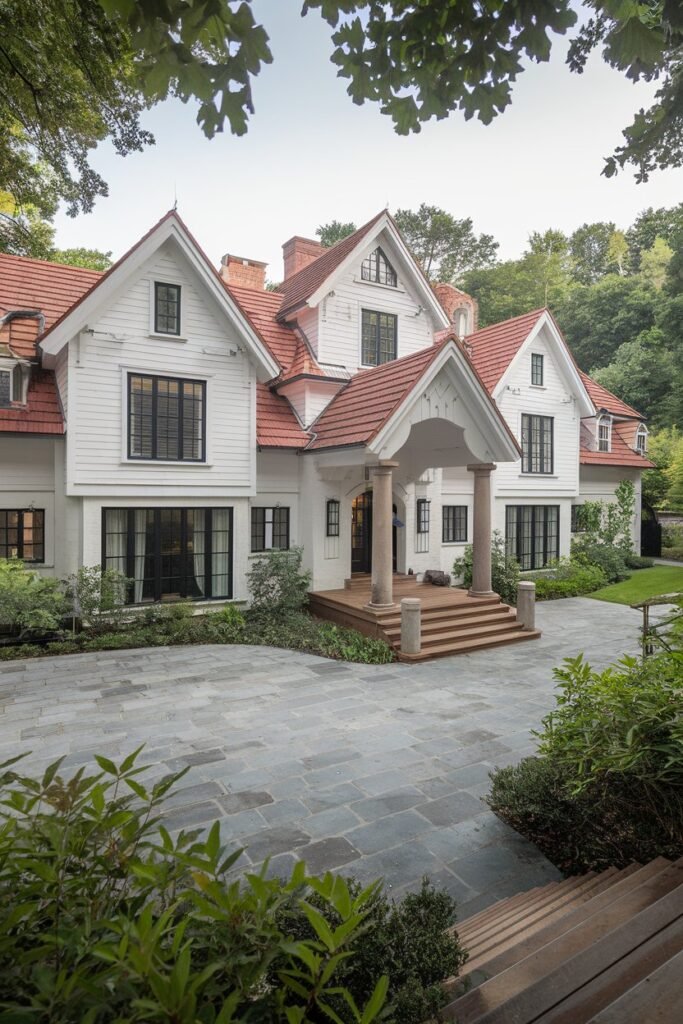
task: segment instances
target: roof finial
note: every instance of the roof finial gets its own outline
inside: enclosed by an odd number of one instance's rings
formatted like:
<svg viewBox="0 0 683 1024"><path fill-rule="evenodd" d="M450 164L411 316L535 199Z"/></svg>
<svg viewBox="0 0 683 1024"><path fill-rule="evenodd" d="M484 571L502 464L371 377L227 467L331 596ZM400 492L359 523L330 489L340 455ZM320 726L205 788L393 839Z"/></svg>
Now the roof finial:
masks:
<svg viewBox="0 0 683 1024"><path fill-rule="evenodd" d="M175 180L174 181L174 196L173 211L177 211L178 207L177 188L177 184Z"/></svg>

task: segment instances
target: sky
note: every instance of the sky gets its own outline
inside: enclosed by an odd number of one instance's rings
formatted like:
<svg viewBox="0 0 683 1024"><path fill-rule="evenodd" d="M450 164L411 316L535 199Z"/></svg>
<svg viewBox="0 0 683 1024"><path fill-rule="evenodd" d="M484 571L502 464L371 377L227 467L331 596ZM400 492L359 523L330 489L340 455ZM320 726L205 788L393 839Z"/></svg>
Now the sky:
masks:
<svg viewBox="0 0 683 1024"><path fill-rule="evenodd" d="M281 244L295 234L314 238L317 226L335 219L361 224L382 209L415 208L422 202L444 208L457 217L472 217L476 232L491 233L500 244L500 258L520 256L530 232L551 227L570 232L587 221L610 220L625 229L645 207L671 206L683 200L683 170L656 171L647 183L637 185L630 169L609 180L600 174L604 160L621 141L621 133L639 107L649 105L654 89L646 84L634 85L594 54L584 75L572 74L565 65L566 41L555 35L551 62L530 65L514 84L512 105L488 127L455 113L409 137L396 136L391 121L374 105L354 106L330 61L331 31L316 11L300 18L301 0L254 0L254 13L269 33L274 62L263 68L253 87L255 111L247 135L239 138L226 133L207 141L195 121L196 109L172 98L144 115L143 123L156 137L156 146L122 159L106 144L94 151L92 163L109 184L109 197L98 200L94 212L71 219L61 211L55 220L57 247L84 246L109 251L117 258L177 201L179 212L211 259L217 263L225 252L269 262L268 277L282 279Z"/></svg>

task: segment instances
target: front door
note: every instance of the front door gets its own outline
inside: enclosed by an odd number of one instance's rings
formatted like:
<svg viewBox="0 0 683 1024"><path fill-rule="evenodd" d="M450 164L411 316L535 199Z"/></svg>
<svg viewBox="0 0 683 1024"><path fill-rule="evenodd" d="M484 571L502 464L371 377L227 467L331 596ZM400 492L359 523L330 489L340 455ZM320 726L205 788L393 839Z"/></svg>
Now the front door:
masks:
<svg viewBox="0 0 683 1024"><path fill-rule="evenodd" d="M370 573L372 568L372 509L373 497L372 490L367 490L353 500L352 505L351 569L351 573ZM392 527L393 562L393 571L396 572L397 564L397 530L395 523ZM394 520L396 516L396 505L393 505Z"/></svg>

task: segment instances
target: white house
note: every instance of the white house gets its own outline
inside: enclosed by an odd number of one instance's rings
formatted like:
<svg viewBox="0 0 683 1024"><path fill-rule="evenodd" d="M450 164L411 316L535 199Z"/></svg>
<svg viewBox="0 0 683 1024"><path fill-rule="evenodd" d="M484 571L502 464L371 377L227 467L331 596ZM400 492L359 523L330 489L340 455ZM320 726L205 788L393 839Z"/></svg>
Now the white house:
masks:
<svg viewBox="0 0 683 1024"><path fill-rule="evenodd" d="M284 245L285 278L278 291L265 291L265 264L227 254L216 271L172 210L105 274L12 256L0 256L0 557L19 556L46 573L64 576L83 564L113 567L135 579L130 601L248 599L245 575L251 559L268 548L301 545L317 591L340 588L353 573L373 573L372 604L380 609L392 603L392 573L418 573L435 568L449 569L468 541L475 543L474 595L490 593L490 531L497 527L524 568L536 568L569 551L574 506L591 497L609 498L624 477L640 483L648 434L639 414L580 373L550 313L544 309L477 331L475 302L450 285L429 285L386 211L330 249L297 236Z"/></svg>

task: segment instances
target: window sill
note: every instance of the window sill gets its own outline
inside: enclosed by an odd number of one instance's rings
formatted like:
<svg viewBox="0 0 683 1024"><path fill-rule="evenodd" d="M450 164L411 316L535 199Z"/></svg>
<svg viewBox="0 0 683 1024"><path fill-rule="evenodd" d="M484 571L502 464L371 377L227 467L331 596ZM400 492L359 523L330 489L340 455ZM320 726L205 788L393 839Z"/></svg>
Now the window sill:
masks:
<svg viewBox="0 0 683 1024"><path fill-rule="evenodd" d="M363 279L360 277L354 276L353 281L357 284L366 285L373 288L377 288L385 290L395 294L396 293L405 294L405 289L398 286L387 285L380 282L370 281Z"/></svg>
<svg viewBox="0 0 683 1024"><path fill-rule="evenodd" d="M518 475L519 479L559 479L559 475L552 473L520 473Z"/></svg>
<svg viewBox="0 0 683 1024"><path fill-rule="evenodd" d="M443 547L460 547L468 544L469 543L466 539L462 541L453 541L449 542L443 541L441 542Z"/></svg>
<svg viewBox="0 0 683 1024"><path fill-rule="evenodd" d="M547 390L547 386L543 385L530 384L529 387L535 390L539 391L543 391Z"/></svg>
<svg viewBox="0 0 683 1024"><path fill-rule="evenodd" d="M213 468L213 463L209 462L203 462L179 460L145 459L130 459L124 458L120 460L120 465L133 466L137 465L146 466L189 467L197 469Z"/></svg>
<svg viewBox="0 0 683 1024"><path fill-rule="evenodd" d="M150 338L159 339L183 343L185 343L189 340L186 336L169 334L165 334L161 332L150 331L148 335Z"/></svg>

